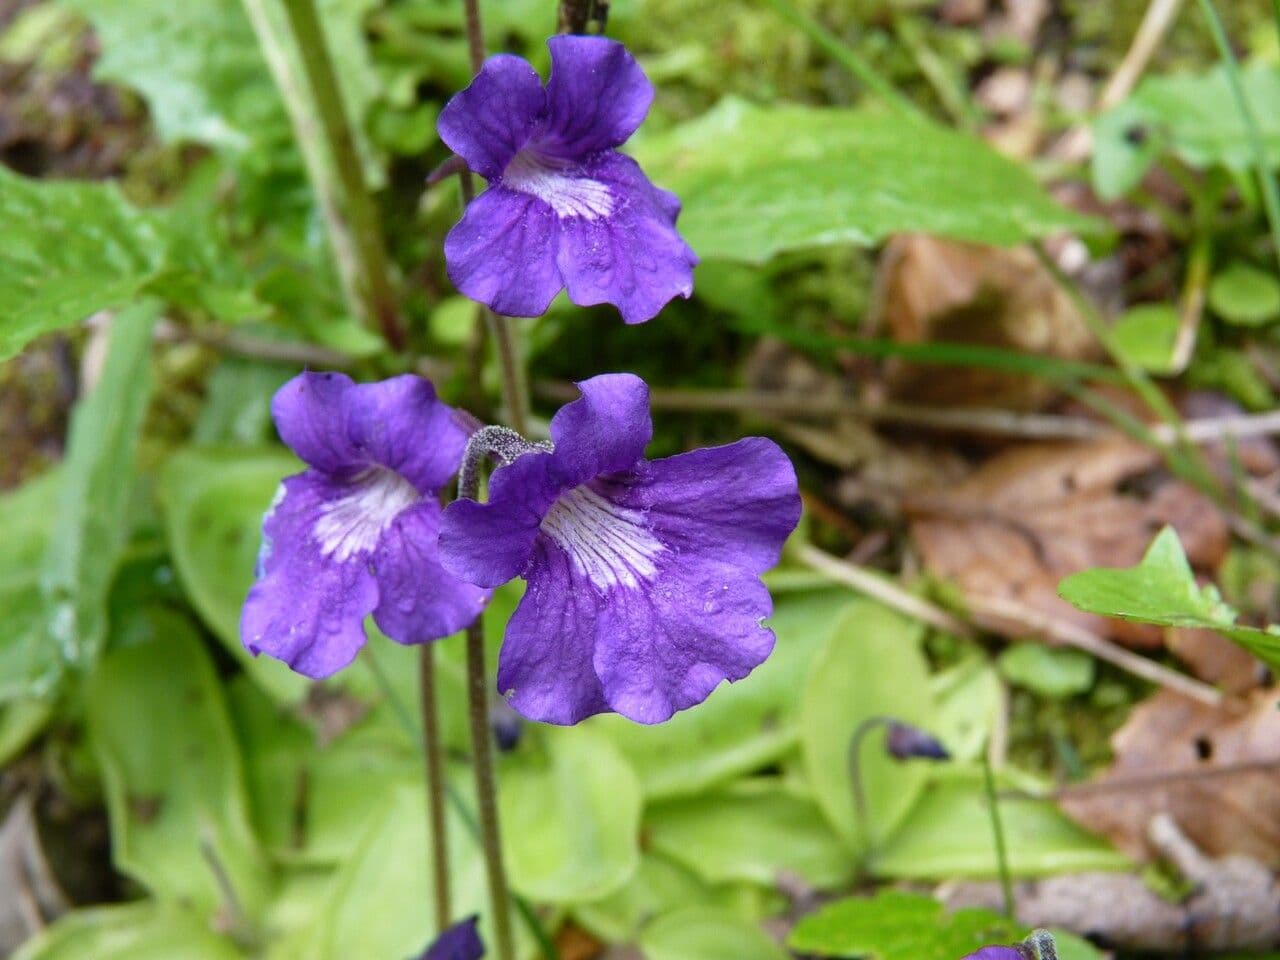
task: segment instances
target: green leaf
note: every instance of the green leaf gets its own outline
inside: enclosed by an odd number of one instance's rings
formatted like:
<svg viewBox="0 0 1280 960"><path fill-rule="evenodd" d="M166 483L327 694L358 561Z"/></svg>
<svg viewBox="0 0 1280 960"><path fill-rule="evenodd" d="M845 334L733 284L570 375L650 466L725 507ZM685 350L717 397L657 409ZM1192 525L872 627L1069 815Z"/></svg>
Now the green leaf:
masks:
<svg viewBox="0 0 1280 960"><path fill-rule="evenodd" d="M801 742L804 770L818 803L839 834L856 848L865 847L870 839L880 844L901 822L923 789L928 775L927 764L894 762L885 751L882 731L873 731L863 739L860 758L871 838L864 835L856 817L849 756L852 737L863 721L886 714L930 731L935 716L929 690L929 675L919 644L923 632L919 624L865 599L852 604L838 621L813 663L801 695Z"/></svg>
<svg viewBox="0 0 1280 960"><path fill-rule="evenodd" d="M102 771L116 867L145 885L157 898L194 907L205 917L229 906L216 874L223 873L242 910L251 916L260 912L270 890L270 874L252 830L239 750L213 666L195 635L176 628L163 638L110 651L89 679L86 694L86 720L95 755Z"/></svg>
<svg viewBox="0 0 1280 960"><path fill-rule="evenodd" d="M1177 310L1167 304L1144 304L1129 309L1116 319L1111 331L1112 346L1130 362L1153 374L1168 374L1177 372L1173 361L1180 320Z"/></svg>
<svg viewBox="0 0 1280 960"><path fill-rule="evenodd" d="M365 826L355 848L334 877L324 908L317 916L312 946L305 954L308 960L352 960L356 958L400 958L419 955L433 935L431 878L426 837L426 811L421 784L413 784L382 795L382 812ZM481 915L481 935L490 945L493 941L488 925L489 908L484 870L478 847L451 807L448 820L448 839L451 861L451 890L455 916ZM528 956L528 941L524 926L513 920L518 956Z"/></svg>
<svg viewBox="0 0 1280 960"><path fill-rule="evenodd" d="M134 483L138 443L153 384L150 365L152 329L161 309L159 303L148 301L119 312L112 321L106 362L97 386L77 405L71 420L54 525L44 560L41 585L48 607L50 638L66 662L84 668L93 664L105 636L107 595L131 527L130 498Z"/></svg>
<svg viewBox="0 0 1280 960"><path fill-rule="evenodd" d="M23 697L32 689L32 678L45 677L45 687L61 672L57 651L46 640L47 617L39 585L43 557L47 549L60 488L61 473L53 469L15 490L0 495L0 529L5 530L5 549L0 550L0 623L4 624L0 637L0 701Z"/></svg>
<svg viewBox="0 0 1280 960"><path fill-rule="evenodd" d="M604 899L575 906L573 912L574 919L592 934L611 943L633 943L646 924L659 915L696 904L734 915L745 921L753 922L778 913L781 906L767 894L773 893L753 884L709 885L677 863L652 851L647 851L642 855L639 867L627 884Z"/></svg>
<svg viewBox="0 0 1280 960"><path fill-rule="evenodd" d="M1094 126L1093 182L1100 196L1108 200L1117 199L1139 183L1152 162L1168 151L1198 170L1220 165L1238 173L1248 170L1255 163L1249 133L1239 111L1225 70L1219 65L1204 73L1146 77L1129 99L1099 117ZM1268 161L1273 166L1280 164L1280 69L1260 62L1241 71L1246 94L1260 128Z"/></svg>
<svg viewBox="0 0 1280 960"><path fill-rule="evenodd" d="M640 936L640 945L646 960L721 960L731 957L735 960L787 960L787 954L754 923L747 922L731 914L703 907L692 907L664 915L649 925Z"/></svg>
<svg viewBox="0 0 1280 960"><path fill-rule="evenodd" d="M279 701L292 702L301 699L310 684L279 661L266 657L251 657L241 643L239 633L240 610L253 579L261 538L261 522L283 477L299 470L299 461L280 449L192 448L177 451L166 464L161 475L160 494L169 546L179 579L199 615L230 652L244 663L253 678Z"/></svg>
<svg viewBox="0 0 1280 960"><path fill-rule="evenodd" d="M1097 223L1062 208L1046 195L1024 168L977 139L931 123L873 111L782 105L763 107L728 98L708 114L637 145L637 155L656 184L677 194L684 204L679 229L700 257L763 262L783 251L838 244L873 244L898 231L920 231L982 243L1010 245L1059 230L1096 230Z"/></svg>
<svg viewBox="0 0 1280 960"><path fill-rule="evenodd" d="M969 769L935 781L921 798L897 833L873 852L870 867L877 875L896 878L937 879L960 877L994 877L997 873L989 810L980 773ZM1065 817L1052 802L1028 798L1007 797L1000 800L1000 811L1006 836L1011 870L1016 874L1026 876L1052 875L1075 871L1122 869L1129 865L1127 859Z"/></svg>
<svg viewBox="0 0 1280 960"><path fill-rule="evenodd" d="M1003 697L999 675L983 655L971 655L950 668L932 676L930 688L936 708L933 723L929 732L937 736L955 760L973 760L980 756L1003 705Z"/></svg>
<svg viewBox="0 0 1280 960"><path fill-rule="evenodd" d="M807 884L820 889L835 889L852 879L853 861L812 799L774 780L745 781L695 797L675 799L653 805L645 815L645 834L649 848L671 858L711 883L743 881L774 885L782 872L797 875Z"/></svg>
<svg viewBox="0 0 1280 960"><path fill-rule="evenodd" d="M540 739L545 751L521 750L502 765L499 801L510 880L515 890L535 901L570 904L603 898L623 886L639 865L639 831L642 800L638 779L623 756L605 737L585 727L544 730Z"/></svg>
<svg viewBox="0 0 1280 960"><path fill-rule="evenodd" d="M1138 565L1125 569L1096 568L1071 575L1059 584L1059 594L1075 606L1088 612L1159 625L1211 629L1243 646L1273 669L1280 669L1280 626L1272 626L1265 630L1235 625L1238 613L1224 601L1214 585L1198 586L1175 531L1167 526L1155 539Z"/></svg>
<svg viewBox="0 0 1280 960"><path fill-rule="evenodd" d="M0 166L0 221L5 224L5 241L0 247L0 361L9 358L39 335L81 322L96 311L122 306L144 293L154 293L176 303L210 309L227 319L238 319L256 309L256 300L238 290L244 279L229 268L227 259L205 220L165 210L139 210L128 203L111 183L35 181L23 178Z"/></svg>
<svg viewBox="0 0 1280 960"><path fill-rule="evenodd" d="M788 946L798 952L820 956L859 957L865 960L958 960L984 945L1016 942L1022 935L1007 920L988 910L968 909L945 915L942 905L928 896L896 891L884 891L871 898L849 898L832 903L801 919L788 937Z"/></svg>
<svg viewBox="0 0 1280 960"><path fill-rule="evenodd" d="M1065 698L1085 692L1093 686L1097 664L1090 655L1082 651L1069 648L1052 648L1041 643L1027 642L1008 648L998 657L1000 672L1012 683L1049 698Z"/></svg>
<svg viewBox="0 0 1280 960"><path fill-rule="evenodd" d="M1242 263L1234 263L1213 277L1209 290L1209 303L1213 310L1226 321L1240 325L1251 326L1262 325L1280 316L1280 282L1273 274Z"/></svg>
<svg viewBox="0 0 1280 960"><path fill-rule="evenodd" d="M210 930L207 919L174 905L145 901L141 903L76 910L66 915L20 948L12 960L239 960L243 956L230 939L218 936Z"/></svg>
<svg viewBox="0 0 1280 960"><path fill-rule="evenodd" d="M602 716L587 723L605 733L634 765L649 799L699 793L712 786L772 763L795 746L798 736L798 705L795 692L802 684L815 655L828 634L832 620L851 603L847 590L823 590L779 597L769 623L778 638L775 648L768 660L740 682L721 685L698 709L681 712L662 725L638 725L618 716Z"/></svg>

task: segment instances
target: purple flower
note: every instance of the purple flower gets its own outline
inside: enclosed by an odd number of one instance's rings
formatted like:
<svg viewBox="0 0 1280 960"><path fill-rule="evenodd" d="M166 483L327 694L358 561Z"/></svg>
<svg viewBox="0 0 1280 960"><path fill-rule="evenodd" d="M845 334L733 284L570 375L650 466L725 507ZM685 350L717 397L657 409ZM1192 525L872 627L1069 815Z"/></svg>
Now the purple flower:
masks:
<svg viewBox="0 0 1280 960"><path fill-rule="evenodd" d="M779 446L759 437L654 461L642 457L652 433L646 383L631 374L611 374L580 382L581 398L564 406L550 422L554 450L526 453L493 471L488 504L462 499L447 507L441 533L441 555L447 569L476 584L493 587L519 575L528 580L527 590L507 628L498 666L498 685L516 709L531 719L567 725L610 709L641 723L658 723L706 698L721 681L742 679L771 653L775 636L760 623L771 611L771 598L758 576L777 562L783 542L798 522L801 507L794 470Z"/></svg>
<svg viewBox="0 0 1280 960"><path fill-rule="evenodd" d="M1022 947L1008 946L986 946L973 953L966 956L961 960L1028 960L1032 955Z"/></svg>
<svg viewBox="0 0 1280 960"><path fill-rule="evenodd" d="M916 758L943 761L950 759L950 754L937 739L925 731L905 723L895 721L890 723L886 735L885 744L887 752L899 761Z"/></svg>
<svg viewBox="0 0 1280 960"><path fill-rule="evenodd" d="M477 917L471 917L446 928L417 960L481 960L486 951L477 929Z"/></svg>
<svg viewBox="0 0 1280 960"><path fill-rule="evenodd" d="M437 400L431 383L409 375L360 386L337 373L303 373L286 383L273 398L272 411L281 438L311 468L285 479L265 520L256 582L250 591L241 616L242 643L255 655L263 652L287 662L296 672L315 678L326 677L350 663L366 640L363 622L369 612L386 635L402 643L421 643L454 633L480 614L488 593L453 577L440 566L436 549L441 509L436 495L456 471L468 437L451 408Z"/></svg>
<svg viewBox="0 0 1280 960"><path fill-rule="evenodd" d="M648 321L674 296L688 297L692 290L692 271L699 259L674 230L681 203L675 196L652 185L634 160L615 151L639 126L652 103L654 89L633 57L618 42L595 36L557 36L548 41L553 69L545 88L528 62L509 54L490 57L470 86L453 97L439 116L438 129L443 141L489 182L489 189L473 201L445 240L448 274L459 291L505 315L540 316L563 287L576 305L615 304L628 324Z"/></svg>

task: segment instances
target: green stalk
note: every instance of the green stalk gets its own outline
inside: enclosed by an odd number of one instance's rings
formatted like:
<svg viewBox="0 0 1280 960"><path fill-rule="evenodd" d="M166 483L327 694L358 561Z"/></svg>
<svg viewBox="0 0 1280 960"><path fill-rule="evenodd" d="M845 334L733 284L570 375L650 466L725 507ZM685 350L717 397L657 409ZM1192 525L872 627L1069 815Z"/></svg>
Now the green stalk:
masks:
<svg viewBox="0 0 1280 960"><path fill-rule="evenodd" d="M436 698L435 664L435 644L425 643L420 646L419 672L425 781L428 811L428 823L433 875L433 898L437 934L441 933L451 924L450 867L446 820L445 781L442 741Z"/></svg>
<svg viewBox="0 0 1280 960"><path fill-rule="evenodd" d="M999 813L998 801L993 772L989 757L984 750L983 761L984 783L993 835L1003 901L1003 914L1010 920L1015 920L1015 902L1002 820Z"/></svg>
<svg viewBox="0 0 1280 960"><path fill-rule="evenodd" d="M392 286L378 211L367 188L363 169L314 0L283 0L283 6L303 70L306 92L319 126L297 123L303 109L296 106L290 109L299 141L314 141L303 152L316 160L323 153L334 178L322 177L316 189L333 207L326 221L349 301L363 324L380 331L394 349L404 346L404 335ZM263 10L253 11L259 0L244 0L254 21L270 21ZM300 94L300 86L291 82L280 86L285 99ZM268 60L281 59L287 65L287 56L278 51L267 53ZM314 182L318 162L307 163Z"/></svg>
<svg viewBox="0 0 1280 960"><path fill-rule="evenodd" d="M923 119L924 115L912 102L900 93L864 59L819 22L787 0L764 0L784 19L797 28L844 67L865 86L896 111L917 119Z"/></svg>
<svg viewBox="0 0 1280 960"><path fill-rule="evenodd" d="M1230 85L1239 112L1247 130L1265 210L1270 227L1275 255L1280 263L1280 192L1270 171L1263 138L1243 85L1238 63L1221 19L1212 0L1198 0L1207 21ZM1278 26L1280 26L1280 0L1273 0Z"/></svg>

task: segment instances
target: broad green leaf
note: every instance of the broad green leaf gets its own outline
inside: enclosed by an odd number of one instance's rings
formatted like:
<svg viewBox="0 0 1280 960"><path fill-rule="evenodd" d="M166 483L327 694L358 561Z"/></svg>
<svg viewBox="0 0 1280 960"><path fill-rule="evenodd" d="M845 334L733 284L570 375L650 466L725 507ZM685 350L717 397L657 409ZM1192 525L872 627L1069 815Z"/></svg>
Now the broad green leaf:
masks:
<svg viewBox="0 0 1280 960"><path fill-rule="evenodd" d="M973 760L981 755L999 713L1003 708L1003 698L999 676L984 656L971 655L950 668L931 677L930 688L935 705L934 721L929 732L938 737L955 760Z"/></svg>
<svg viewBox="0 0 1280 960"><path fill-rule="evenodd" d="M881 112L789 105L755 106L728 98L706 115L637 145L637 155L656 184L677 194L684 204L678 227L700 257L763 262L783 251L837 244L873 244L898 231L920 231L982 243L1011 245L1059 230L1094 230L1094 222L1068 211L1049 198L1023 166L1004 157L979 140L935 124Z"/></svg>
<svg viewBox="0 0 1280 960"><path fill-rule="evenodd" d="M1155 539L1138 565L1125 569L1098 568L1071 575L1059 584L1059 594L1075 606L1088 612L1160 625L1211 629L1243 646L1274 669L1280 669L1280 626L1271 626L1267 630L1235 625L1238 613L1223 600L1214 585L1198 586L1175 531L1167 526Z"/></svg>
<svg viewBox="0 0 1280 960"><path fill-rule="evenodd" d="M299 462L281 449L184 448L170 458L161 474L160 494L169 546L177 573L198 614L234 656L242 660L256 681L280 701L293 702L303 697L309 682L270 657L251 657L241 644L239 633L240 609L253 581L261 537L261 521L283 477L299 470Z"/></svg>
<svg viewBox="0 0 1280 960"><path fill-rule="evenodd" d="M136 89L147 101L161 138L171 141L190 141L238 154L265 145L290 144L292 133L281 99L241 0L203 0L197 3L173 3L162 0L60 0L89 19L102 42L102 54L95 67L96 76ZM353 117L357 143L367 154L362 128L364 114L377 92L377 83L364 41L363 18L374 0L320 0L321 21L349 116ZM302 72L279 0L267 0L263 5L279 46L272 53L290 63L296 83L302 84Z"/></svg>
<svg viewBox="0 0 1280 960"><path fill-rule="evenodd" d="M873 852L870 867L879 876L915 879L941 879L961 876L994 877L997 872L990 817L981 775L976 771L958 771L954 776L937 778L916 804L897 833ZM1129 866L1127 859L1065 817L1051 801L1009 796L1000 800L1000 811L1006 836L1011 870L1021 876L1041 876L1077 871L1119 869Z"/></svg>
<svg viewBox="0 0 1280 960"><path fill-rule="evenodd" d="M153 383L150 366L152 329L161 309L159 303L148 301L120 311L112 320L106 361L99 382L77 406L71 419L54 524L43 563L41 586L48 608L48 635L39 639L55 646L67 664L87 669L95 660L105 635L107 595L122 551L130 533L131 519L129 506L136 470L137 447Z"/></svg>
<svg viewBox="0 0 1280 960"><path fill-rule="evenodd" d="M796 691L802 684L815 655L829 632L832 619L851 602L847 591L828 589L778 597L769 623L778 638L775 648L767 661L741 681L719 686L699 708L681 712L662 725L639 725L618 716L602 716L588 723L603 732L627 755L640 777L647 799L700 793L709 787L772 763L795 746L798 736L798 708Z"/></svg>
<svg viewBox="0 0 1280 960"><path fill-rule="evenodd" d="M206 221L164 210L141 210L128 203L111 183L34 181L22 177L0 166L0 220L4 225L4 243L0 245L0 361L10 357L39 335L81 322L96 311L125 305L144 293L153 293L181 304L204 308L231 320L254 311L257 302L236 288L243 280L228 264Z"/></svg>
<svg viewBox="0 0 1280 960"><path fill-rule="evenodd" d="M0 701L21 697L30 689L32 676L57 677L59 670L58 652L49 643L41 642L47 622L39 585L42 560L47 549L61 483L60 472L53 470L29 481L20 488L0 495L0 529L5 530L5 548L0 551Z"/></svg>
<svg viewBox="0 0 1280 960"><path fill-rule="evenodd" d="M639 863L639 831L642 800L639 780L623 756L605 737L585 727L544 730L539 742L507 758L500 771L502 786L499 798L508 868L513 888L533 901L569 904L599 899L619 889L634 873Z"/></svg>
<svg viewBox="0 0 1280 960"><path fill-rule="evenodd" d="M426 835L426 810L420 783L383 794L384 808L359 839L355 849L336 874L323 910L317 915L312 947L305 955L308 960L352 960L356 958L386 958L390 960L420 955L433 935L431 874ZM451 861L451 890L455 916L481 915L481 932L486 943L494 942L488 928L489 909L484 870L477 845L450 807L448 838ZM519 956L529 956L525 927L513 918Z"/></svg>
<svg viewBox="0 0 1280 960"><path fill-rule="evenodd" d="M935 714L930 695L927 666L919 647L923 631L918 624L865 599L850 605L838 620L812 665L801 694L801 742L804 771L817 801L838 833L856 848L882 843L898 826L922 790L928 776L927 764L896 762L885 752L882 731L874 730L863 739L859 762L866 794L869 838L857 820L850 770L851 741L856 730L870 718L886 715L931 730Z"/></svg>
<svg viewBox="0 0 1280 960"><path fill-rule="evenodd" d="M742 781L725 788L692 797L673 799L653 805L645 814L645 834L649 848L677 861L710 883L745 881L773 886L783 872L800 877L806 884L821 889L834 889L851 880L854 860L810 798L773 780Z"/></svg>
<svg viewBox="0 0 1280 960"><path fill-rule="evenodd" d="M1111 339L1114 349L1130 362L1153 374L1166 374L1178 372L1174 365L1174 353L1180 322L1177 310L1169 304L1144 304L1129 309L1116 319L1111 331Z"/></svg>
<svg viewBox="0 0 1280 960"><path fill-rule="evenodd" d="M86 695L86 719L93 749L103 776L115 865L161 899L194 907L205 917L228 906L216 873L221 870L245 913L259 914L271 888L271 877L252 829L239 749L211 661L194 633L178 629L161 639L111 650L88 680Z"/></svg>
<svg viewBox="0 0 1280 960"><path fill-rule="evenodd" d="M1167 151L1197 169L1222 166L1234 171L1247 171L1255 161L1248 133L1224 69L1219 65L1200 75L1188 74L1146 77L1130 98L1098 118L1094 126L1093 183L1102 198L1116 199L1138 184L1151 164ZM1261 62L1242 70L1245 92L1258 123L1270 165L1280 164L1280 69Z"/></svg>
<svg viewBox="0 0 1280 960"><path fill-rule="evenodd" d="M192 441L198 445L228 444L251 447L266 444L274 435L270 407L272 397L288 378L298 372L296 367L258 362L236 357L226 357L220 361L207 382L204 402L193 430Z"/></svg>
<svg viewBox="0 0 1280 960"><path fill-rule="evenodd" d="M1231 323L1248 326L1262 325L1280 316L1280 282L1274 274L1245 264L1235 263L1216 275L1210 284L1208 298L1210 306L1221 317Z"/></svg>
<svg viewBox="0 0 1280 960"><path fill-rule="evenodd" d="M77 910L66 915L20 948L12 960L239 960L243 955L230 939L213 933L206 918L177 906L149 901L137 903Z"/></svg>
<svg viewBox="0 0 1280 960"><path fill-rule="evenodd" d="M1046 697L1063 698L1083 693L1093 686L1097 663L1088 653L1070 648L1055 648L1036 642L1026 642L1010 647L1001 654L998 660L1000 672L1012 683Z"/></svg>
<svg viewBox="0 0 1280 960"><path fill-rule="evenodd" d="M704 907L691 907L667 914L653 921L641 934L640 945L646 960L724 960L731 957L735 960L787 960L787 953L765 934L757 924L743 920L731 914Z"/></svg>
<svg viewBox="0 0 1280 960"><path fill-rule="evenodd" d="M989 910L969 909L946 914L941 903L925 895L896 891L884 891L871 898L849 898L832 903L801 919L788 937L788 946L800 953L836 957L858 957L864 960L958 960L984 945L1013 942L1021 938L1022 931L1016 929L1006 920Z"/></svg>
<svg viewBox="0 0 1280 960"><path fill-rule="evenodd" d="M0 705L0 767L5 766L29 744L44 728L53 715L55 703L52 699L24 698Z"/></svg>
<svg viewBox="0 0 1280 960"><path fill-rule="evenodd" d="M783 906L774 900L779 895L754 884L709 885L677 863L651 850L642 855L638 869L624 886L605 899L575 906L572 913L575 920L591 933L611 943L633 943L644 926L658 916L691 905L704 906L734 915L747 922L757 922L766 916L776 914Z"/></svg>

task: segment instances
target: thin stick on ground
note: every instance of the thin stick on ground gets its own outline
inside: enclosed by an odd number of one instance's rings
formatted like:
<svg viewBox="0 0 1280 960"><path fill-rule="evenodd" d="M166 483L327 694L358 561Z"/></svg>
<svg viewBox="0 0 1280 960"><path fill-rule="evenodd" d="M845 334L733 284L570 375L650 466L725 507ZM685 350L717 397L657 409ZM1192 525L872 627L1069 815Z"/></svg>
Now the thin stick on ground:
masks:
<svg viewBox="0 0 1280 960"><path fill-rule="evenodd" d="M941 608L909 592L890 580L863 568L858 567L809 544L798 547L797 556L805 565L831 579L864 594L905 615L939 629L960 636L972 636L973 632L969 625Z"/></svg>
<svg viewBox="0 0 1280 960"><path fill-rule="evenodd" d="M1223 694L1215 688L1132 652L1072 622L1053 617L1016 600L989 596L966 596L966 604L971 615L1015 623L1027 632L1049 640L1075 647L1149 682L1175 691L1207 705L1218 706L1223 700Z"/></svg>

